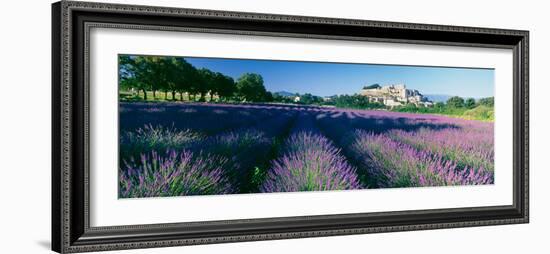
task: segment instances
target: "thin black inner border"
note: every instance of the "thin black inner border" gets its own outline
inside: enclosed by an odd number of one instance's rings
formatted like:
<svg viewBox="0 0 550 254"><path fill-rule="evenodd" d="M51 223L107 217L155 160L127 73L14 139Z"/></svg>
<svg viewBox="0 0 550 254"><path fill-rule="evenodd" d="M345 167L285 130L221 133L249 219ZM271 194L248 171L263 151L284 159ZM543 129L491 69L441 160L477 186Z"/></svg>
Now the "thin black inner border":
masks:
<svg viewBox="0 0 550 254"><path fill-rule="evenodd" d="M148 227L155 228L156 226L165 225L179 226L180 225L198 225L224 223L232 223L247 222L255 220L271 220L275 221L283 219L298 220L303 219L327 217L325 218L348 216L352 217L361 216L368 214L402 214L415 213L419 211L435 212L436 211L451 211L470 210L476 208L502 208L515 207L515 198L512 205L482 206L484 207L445 208L441 208L421 210L399 211L389 211L369 213L357 213L335 214L313 215L282 217L272 217L252 219L240 219L186 222L168 223L157 223L136 225L104 226L90 227L89 197L90 193L88 184L85 190L87 197L85 203L87 215L85 217L87 231L89 230L94 231L104 229L126 227L137 227L135 228ZM164 27L151 25L135 27L136 25L119 23L115 24L96 22L85 22L85 63L86 67L85 76L85 87L88 95L85 97L89 106L89 94L90 82L89 78L90 62L90 58L89 54L91 29L94 28L107 29L159 31L202 33L215 33L219 30L183 27L171 27L166 31ZM239 30L224 30L226 34L247 36L278 37L286 37L286 36L271 32L263 32L258 35L253 34L248 31L244 34L239 33ZM424 67L457 68L480 69L492 69L490 68L447 67L445 66L426 66ZM365 64L372 65L369 63L326 62L325 62L320 60L319 63L358 64ZM324 39L315 37L311 38L307 37L301 37L296 35L289 38L318 39ZM407 66L418 66L416 65L371 64L374 65ZM89 163L87 166L85 177L89 179ZM403 44L408 44L396 41L384 43ZM367 39L358 39L358 41L373 42ZM89 136L86 137L87 142L86 147L89 147ZM341 40L336 38L324 38L327 40ZM298 61L291 62L318 62L316 61ZM460 47L460 45L450 45L450 47ZM158 56L156 55L150 55L142 54L146 56ZM89 117L87 114L86 118L89 123ZM286 60L273 60L276 61L288 61ZM85 157L90 157L87 152ZM489 49L495 47L485 47ZM425 66L418 65L420 68ZM517 188L514 184L513 189ZM90 133L86 132L87 136Z"/></svg>

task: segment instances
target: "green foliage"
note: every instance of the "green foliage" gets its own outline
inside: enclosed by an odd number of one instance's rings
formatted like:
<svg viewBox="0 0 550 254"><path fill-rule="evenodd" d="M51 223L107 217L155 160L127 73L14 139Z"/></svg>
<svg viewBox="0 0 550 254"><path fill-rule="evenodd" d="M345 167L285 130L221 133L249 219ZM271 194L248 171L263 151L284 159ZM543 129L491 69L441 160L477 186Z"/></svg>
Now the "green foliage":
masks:
<svg viewBox="0 0 550 254"><path fill-rule="evenodd" d="M456 96L449 98L447 101L447 106L456 108L460 108L464 107L464 99L458 96Z"/></svg>
<svg viewBox="0 0 550 254"><path fill-rule="evenodd" d="M403 112L416 113L436 113L441 114L445 109L445 105L440 104L436 106L433 107L417 106L414 104L404 104L406 105L395 107L394 106L393 111Z"/></svg>
<svg viewBox="0 0 550 254"><path fill-rule="evenodd" d="M172 92L172 99L175 99L175 92L184 92L191 91L193 86L196 82L196 71L193 66L186 62L183 58L155 56L133 56L121 55L119 58L119 65L120 87L123 90L130 90L134 89L142 92L144 100L148 100L147 95L147 91L152 91L154 99L156 99L156 91Z"/></svg>
<svg viewBox="0 0 550 254"><path fill-rule="evenodd" d="M345 108L368 109L373 109L386 108L383 104L375 102L370 102L368 97L356 94L352 95L342 95L336 96L332 98L332 102L336 107Z"/></svg>
<svg viewBox="0 0 550 254"><path fill-rule="evenodd" d="M144 99L147 100L145 91L151 90L152 86L150 80L150 68L144 58L139 56L135 57L125 56L119 56L119 65L120 87L123 89L129 89L131 88L143 91L144 93Z"/></svg>
<svg viewBox="0 0 550 254"><path fill-rule="evenodd" d="M471 98L469 98L465 100L464 105L466 108L471 109L475 107L476 106L476 102L475 99Z"/></svg>
<svg viewBox="0 0 550 254"><path fill-rule="evenodd" d="M210 70L205 68L202 68L198 70L199 81L199 85L197 87L196 92L200 93L200 97L199 101L205 101L205 97L206 93L210 92L210 96L211 96L210 100L212 100L212 93L211 91L215 90L216 83L216 74Z"/></svg>
<svg viewBox="0 0 550 254"><path fill-rule="evenodd" d="M312 95L313 94L307 93L300 96L299 96L300 98L299 103L308 105L315 104L320 104L324 101L323 100L321 97Z"/></svg>
<svg viewBox="0 0 550 254"><path fill-rule="evenodd" d="M445 107L445 104L442 102L437 102L434 104L434 108L439 109L441 109Z"/></svg>
<svg viewBox="0 0 550 254"><path fill-rule="evenodd" d="M283 96L279 94L275 93L276 94L272 94L272 101L274 102L285 103L297 104L310 105L326 105L326 104L322 97L310 94L311 93L300 94L296 93L295 95L291 96Z"/></svg>
<svg viewBox="0 0 550 254"><path fill-rule="evenodd" d="M182 99L181 93L183 93L192 91L194 86L196 86L198 82L198 73L196 69L189 63L182 58L176 58L173 62L173 66L171 69L170 77L173 81L175 85L172 91L172 99L176 100L175 96L175 92L180 92L180 99Z"/></svg>
<svg viewBox="0 0 550 254"><path fill-rule="evenodd" d="M181 101L184 93L189 94L188 99L195 100L197 94L201 96L198 100L205 101L206 94L210 94L210 101L214 100L214 94L221 98L231 98L236 91L233 79L220 73L215 73L205 68L198 70L183 58L179 57L151 56L135 56L121 55L119 58L119 74L120 78L119 83L121 91L121 99L126 100L136 100L138 92L143 95L143 100L150 100L148 91L152 91L152 100L168 100L167 92L171 92L171 100L177 100L176 96L177 92ZM156 91L163 91L165 94L159 98Z"/></svg>
<svg viewBox="0 0 550 254"><path fill-rule="evenodd" d="M463 113L463 117L467 119L475 120L479 120L494 121L494 108L492 107L487 106L483 105L480 105L472 109L468 110Z"/></svg>
<svg viewBox="0 0 550 254"><path fill-rule="evenodd" d="M243 101L256 102L262 101L263 98L265 98L267 92L263 84L263 79L261 75L253 73L245 73L238 79L236 83L237 93L238 97Z"/></svg>
<svg viewBox="0 0 550 254"><path fill-rule="evenodd" d="M256 166L252 172L251 175L251 185L254 186L260 186L265 180L267 171Z"/></svg>
<svg viewBox="0 0 550 254"><path fill-rule="evenodd" d="M403 112L418 113L437 114L453 116L473 120L494 121L494 110L492 105L493 97L481 99L477 102L471 98L466 99L456 96L449 99L446 104L441 102L436 102L433 107L416 106L413 104L409 104L393 108L393 111Z"/></svg>
<svg viewBox="0 0 550 254"><path fill-rule="evenodd" d="M232 78L221 73L217 72L216 74L215 72L215 80L214 84L215 84L211 93L212 94L217 94L220 98L224 100L232 96L236 91L236 86L234 81L233 78Z"/></svg>
<svg viewBox="0 0 550 254"><path fill-rule="evenodd" d="M487 98L483 98L478 101L478 104L481 105L489 107L493 107L494 105L494 97L489 97Z"/></svg>
<svg viewBox="0 0 550 254"><path fill-rule="evenodd" d="M263 101L266 102L273 102L274 100L274 96L271 92L267 91L264 95Z"/></svg>
<svg viewBox="0 0 550 254"><path fill-rule="evenodd" d="M294 98L289 96L283 96L279 94L275 93L273 94L272 95L272 100L273 102L286 103L294 103Z"/></svg>

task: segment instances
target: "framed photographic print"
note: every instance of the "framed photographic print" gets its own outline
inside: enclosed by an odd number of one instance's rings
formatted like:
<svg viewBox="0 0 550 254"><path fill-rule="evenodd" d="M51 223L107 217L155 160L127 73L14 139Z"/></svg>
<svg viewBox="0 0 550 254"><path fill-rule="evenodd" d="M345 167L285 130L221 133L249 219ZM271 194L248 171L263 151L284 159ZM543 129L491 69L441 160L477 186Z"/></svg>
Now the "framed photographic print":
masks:
<svg viewBox="0 0 550 254"><path fill-rule="evenodd" d="M528 31L372 21L64 1L52 4L52 39L52 249L62 253L355 234L522 223L528 223Z"/></svg>

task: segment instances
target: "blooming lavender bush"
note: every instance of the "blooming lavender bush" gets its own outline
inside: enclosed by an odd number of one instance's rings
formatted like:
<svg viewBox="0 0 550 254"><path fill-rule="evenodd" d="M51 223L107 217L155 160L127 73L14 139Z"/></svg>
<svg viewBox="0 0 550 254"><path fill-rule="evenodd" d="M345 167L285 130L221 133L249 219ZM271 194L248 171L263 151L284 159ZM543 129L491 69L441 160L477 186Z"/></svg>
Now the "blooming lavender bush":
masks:
<svg viewBox="0 0 550 254"><path fill-rule="evenodd" d="M356 131L356 140L351 147L354 152L357 160L362 162L362 165L375 180L379 188L398 187L431 186L458 185L468 185L489 184L493 184L493 175L491 172L479 171L472 168L459 168L456 163L431 154L425 151L419 151L409 145L397 142L393 140L386 135L369 133L361 130Z"/></svg>
<svg viewBox="0 0 550 254"><path fill-rule="evenodd" d="M228 160L226 169L224 173L230 180L235 189L240 192L257 190L257 186L251 182L256 170L264 167L269 163L270 155L274 145L274 140L283 133L291 121L293 114L281 114L278 116L266 121L262 121L252 127L240 129L223 133L210 137L191 149L219 156Z"/></svg>
<svg viewBox="0 0 550 254"><path fill-rule="evenodd" d="M494 183L494 151L493 124L482 122L431 115L291 105L259 104L156 103L120 103L120 168L119 197L140 197L236 193L323 190L454 185L489 184Z"/></svg>
<svg viewBox="0 0 550 254"><path fill-rule="evenodd" d="M229 178L235 187L240 190L246 186L250 172L268 152L271 146L271 140L262 132L252 129L226 133L214 137L201 145L201 151L223 157L223 158L227 158L229 167L225 168L225 173Z"/></svg>
<svg viewBox="0 0 550 254"><path fill-rule="evenodd" d="M355 189L361 188L354 168L347 163L345 159L340 153L339 149L335 148L328 139L320 135L307 132L301 132L291 136L285 144L287 149L286 153L279 159L273 162L273 166L268 173L267 178L261 188L261 192L282 192L305 191L334 190Z"/></svg>
<svg viewBox="0 0 550 254"><path fill-rule="evenodd" d="M175 150L179 151L189 147L193 143L202 139L204 135L188 130L177 130L173 127L153 126L149 124L134 131L125 131L121 134L120 141L120 155L122 159L128 161L139 158L140 154L147 153L154 151L163 153L169 150Z"/></svg>
<svg viewBox="0 0 550 254"><path fill-rule="evenodd" d="M339 149L336 148L331 141L330 141L325 137L319 134L314 134L309 131L305 132L300 132L293 135L289 138L285 144L284 149L285 153L289 154L296 153L301 153L301 152L314 150L319 151L326 151L330 153L335 154L339 153Z"/></svg>
<svg viewBox="0 0 550 254"><path fill-rule="evenodd" d="M470 167L477 170L494 172L494 146L492 130L486 131L482 128L453 129L433 130L422 128L413 132L408 132L400 130L394 130L389 132L389 136L395 140L410 145L418 150L424 150L450 161L456 162L458 167L463 168Z"/></svg>
<svg viewBox="0 0 550 254"><path fill-rule="evenodd" d="M134 198L145 197L178 196L191 195L225 194L233 192L231 186L223 174L223 168L226 162L225 159L213 156L195 156L192 152L186 151L178 153L172 150L161 156L156 152L152 152L141 156L141 163L132 165L127 163L119 174L119 198L125 198L130 197Z"/></svg>
<svg viewBox="0 0 550 254"><path fill-rule="evenodd" d="M269 145L270 141L266 136L264 132L259 131L255 129L246 129L239 131L233 131L214 136L202 144L198 145L203 149L211 153L221 155L230 156L244 152L248 152L255 147Z"/></svg>

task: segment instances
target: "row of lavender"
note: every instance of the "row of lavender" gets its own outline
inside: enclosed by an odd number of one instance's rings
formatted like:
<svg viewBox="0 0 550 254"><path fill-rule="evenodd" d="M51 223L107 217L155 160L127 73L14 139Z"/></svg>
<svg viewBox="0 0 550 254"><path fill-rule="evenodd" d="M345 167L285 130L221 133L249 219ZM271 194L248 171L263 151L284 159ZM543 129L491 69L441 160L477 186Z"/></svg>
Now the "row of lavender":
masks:
<svg viewBox="0 0 550 254"><path fill-rule="evenodd" d="M274 161L265 181L261 187L261 192L285 192L308 191L354 189L360 189L361 185L358 179L355 168L349 164L339 149L316 128L313 121L313 115L310 113L301 113L291 132L290 136L285 142L280 152L280 157Z"/></svg>
<svg viewBox="0 0 550 254"><path fill-rule="evenodd" d="M248 114L241 113L250 111L248 106L244 111L235 110L231 119L239 118L239 121L226 121L216 113L219 109L214 108L209 112L203 112L203 115L209 114L209 116L193 117L179 117L180 122L193 121L195 125L194 129L189 128L181 129L173 127L183 123L170 124L168 128L159 125L149 124L135 130L121 130L120 147L119 198L134 197L198 195L238 193L249 191L249 183L252 177L251 170L258 165L266 164L275 141L292 123L296 113L285 108L262 109ZM213 125L219 130L215 133ZM203 124L202 129L197 122Z"/></svg>
<svg viewBox="0 0 550 254"><path fill-rule="evenodd" d="M275 192L453 185L490 184L494 181L493 124L434 116L370 111L272 105L143 105L124 105L122 112L126 115L131 112L150 114L135 123L154 122L171 128L148 126L131 130L135 122L125 126L121 134L121 165L119 197L178 196L254 192ZM168 120L175 121L170 125Z"/></svg>
<svg viewBox="0 0 550 254"><path fill-rule="evenodd" d="M333 114L317 114L318 123L325 134L337 142L340 146L345 148L343 153L358 167L366 188L382 188L428 186L493 184L494 179L494 160L493 127L492 123L487 123L433 116L380 112L349 111Z"/></svg>

